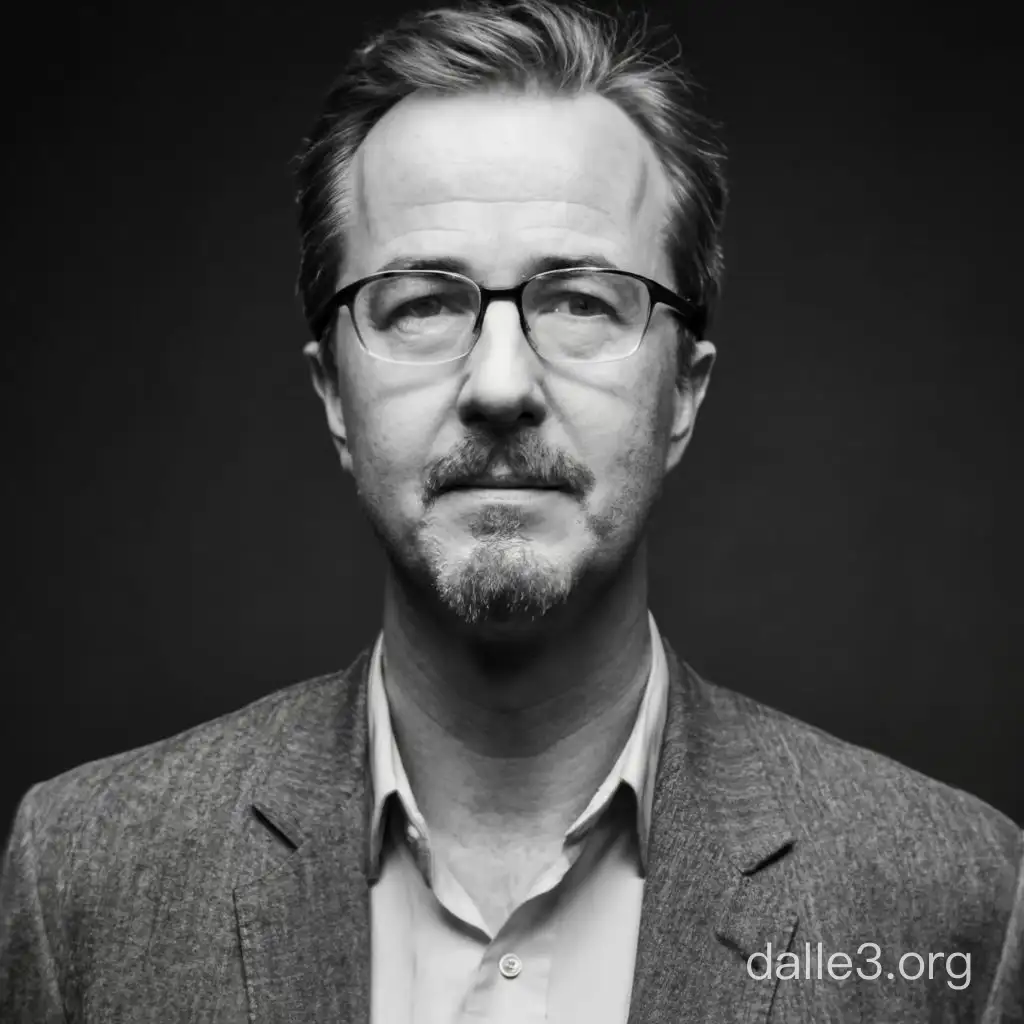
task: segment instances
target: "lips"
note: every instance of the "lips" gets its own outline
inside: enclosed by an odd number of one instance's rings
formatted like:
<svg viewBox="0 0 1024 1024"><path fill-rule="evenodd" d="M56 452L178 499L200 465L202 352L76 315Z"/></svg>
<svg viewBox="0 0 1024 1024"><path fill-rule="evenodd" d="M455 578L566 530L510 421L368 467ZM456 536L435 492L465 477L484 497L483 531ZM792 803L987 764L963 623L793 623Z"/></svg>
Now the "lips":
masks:
<svg viewBox="0 0 1024 1024"><path fill-rule="evenodd" d="M456 484L448 488L452 490L465 489L531 489L558 490L563 489L558 484L508 477L492 477L488 478L479 478L471 482Z"/></svg>

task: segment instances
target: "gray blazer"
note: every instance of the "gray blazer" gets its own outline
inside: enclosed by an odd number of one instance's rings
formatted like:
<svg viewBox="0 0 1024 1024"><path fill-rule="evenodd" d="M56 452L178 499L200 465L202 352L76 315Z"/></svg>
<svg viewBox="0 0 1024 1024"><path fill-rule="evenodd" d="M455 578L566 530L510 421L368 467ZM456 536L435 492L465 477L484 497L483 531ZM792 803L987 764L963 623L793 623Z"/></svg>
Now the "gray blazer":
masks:
<svg viewBox="0 0 1024 1024"><path fill-rule="evenodd" d="M5 1024L60 1022L366 1023L369 1011L370 941L367 881L366 690L367 651L346 671L297 684L170 739L79 767L29 789L18 808L0 878L0 1020ZM1023 1021L1024 908L1021 829L981 801L700 679L666 645L671 677L668 719L656 784L650 851L629 1024L683 1022L972 1022ZM751 953L756 976L765 974L768 945L798 955L799 978L754 980L747 968ZM929 953L970 955L970 984L955 991L938 957L928 978ZM896 969L907 952L923 956L924 976L911 981ZM846 953L855 972L843 981L828 976L829 956ZM903 974L919 973L913 958ZM819 980L818 943L825 970Z"/></svg>

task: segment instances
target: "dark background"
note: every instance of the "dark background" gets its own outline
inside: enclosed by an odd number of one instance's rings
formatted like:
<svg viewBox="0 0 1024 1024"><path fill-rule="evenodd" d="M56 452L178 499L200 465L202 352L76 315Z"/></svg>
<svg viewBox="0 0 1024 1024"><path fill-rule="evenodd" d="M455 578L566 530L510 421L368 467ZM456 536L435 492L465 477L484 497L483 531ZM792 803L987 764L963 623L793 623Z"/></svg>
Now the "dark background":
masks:
<svg viewBox="0 0 1024 1024"><path fill-rule="evenodd" d="M725 302L713 335L721 355L694 444L653 522L652 606L666 636L705 675L978 795L1024 821L1021 428L1021 113L1016 33L984 3L945 12L930 5L793 4L719 1L655 6L655 21L671 18L731 153ZM378 628L381 559L337 463L299 351L306 336L293 294L296 254L290 162L344 53L363 28L341 3L36 6L6 35L2 389L6 526L3 697L0 707L0 828L27 786L83 762L167 736L294 681L347 665ZM383 21L408 5L374 2Z"/></svg>

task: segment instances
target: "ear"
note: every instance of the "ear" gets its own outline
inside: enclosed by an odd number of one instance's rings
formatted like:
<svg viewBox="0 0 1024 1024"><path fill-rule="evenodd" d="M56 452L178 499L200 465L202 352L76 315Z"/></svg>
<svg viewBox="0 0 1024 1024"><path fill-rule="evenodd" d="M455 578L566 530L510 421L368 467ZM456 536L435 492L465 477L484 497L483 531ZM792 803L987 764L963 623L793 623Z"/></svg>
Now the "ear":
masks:
<svg viewBox="0 0 1024 1024"><path fill-rule="evenodd" d="M716 356L715 344L708 340L700 340L694 344L689 354L689 366L678 366L673 393L673 412L670 439L666 462L666 472L670 471L681 459L692 437L697 414L706 394Z"/></svg>
<svg viewBox="0 0 1024 1024"><path fill-rule="evenodd" d="M348 445L336 363L329 355L325 357L322 347L317 341L310 341L304 347L303 351L309 366L314 389L324 405L329 429L343 468L350 472L352 468L351 455Z"/></svg>

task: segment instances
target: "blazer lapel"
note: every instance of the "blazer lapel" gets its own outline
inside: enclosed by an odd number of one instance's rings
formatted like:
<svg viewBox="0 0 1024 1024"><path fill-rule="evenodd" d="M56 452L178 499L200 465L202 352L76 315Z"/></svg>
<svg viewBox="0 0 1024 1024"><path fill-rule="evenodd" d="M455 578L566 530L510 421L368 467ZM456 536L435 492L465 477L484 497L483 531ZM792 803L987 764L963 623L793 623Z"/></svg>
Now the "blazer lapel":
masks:
<svg viewBox="0 0 1024 1024"><path fill-rule="evenodd" d="M785 860L793 840L767 779L754 737L745 726L745 717L731 702L714 700L705 685L681 663L666 643L670 674L669 708L656 781L648 860L629 1024L683 1023L722 1020L753 1023L767 1021L778 980L755 981L747 971L747 957L772 945L772 955L789 948L797 926L796 902L786 884Z"/></svg>
<svg viewBox="0 0 1024 1024"><path fill-rule="evenodd" d="M367 656L365 651L347 673L315 683L299 709L279 730L280 744L269 772L253 803L253 813L278 849L268 870L264 853L255 877L243 878L233 890L251 1024L311 1024L330 1020L356 1024L368 1024L370 983L369 898L366 871L368 797L365 781Z"/></svg>
<svg viewBox="0 0 1024 1024"><path fill-rule="evenodd" d="M657 777L629 1024L690 1024L716 1019L761 1024L768 1019L777 981L756 981L747 972L747 957L772 945L772 956L791 947L797 925L796 900L787 884L786 859L793 840L764 771L756 740L733 700L716 699L665 643L670 677L668 712ZM257 855L233 890L251 1024L310 1024L330 1020L369 1024L370 962L369 892L366 867L369 797L366 782L366 687L369 658L365 651L345 674L316 682L278 728L278 745L265 780L251 803L263 853Z"/></svg>

